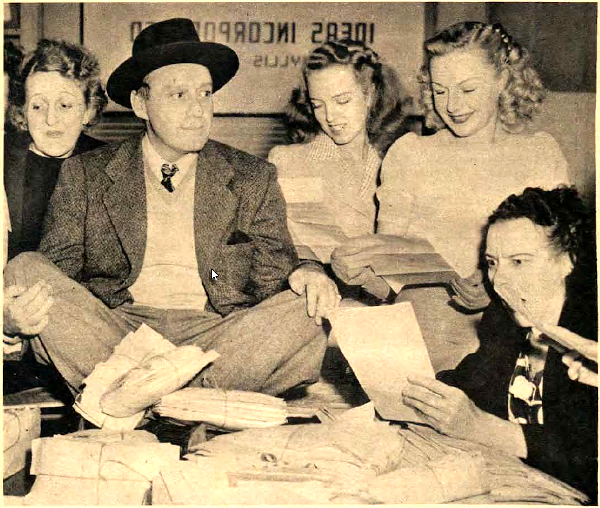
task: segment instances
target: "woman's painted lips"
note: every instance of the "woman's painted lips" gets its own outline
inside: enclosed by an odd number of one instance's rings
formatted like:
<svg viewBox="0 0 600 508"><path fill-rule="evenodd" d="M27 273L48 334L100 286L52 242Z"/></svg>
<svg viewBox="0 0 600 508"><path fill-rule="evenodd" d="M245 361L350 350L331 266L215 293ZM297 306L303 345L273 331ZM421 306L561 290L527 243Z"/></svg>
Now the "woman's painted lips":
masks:
<svg viewBox="0 0 600 508"><path fill-rule="evenodd" d="M456 124L462 124L466 122L472 115L474 113L468 113L468 114L452 116L450 116L451 120Z"/></svg>
<svg viewBox="0 0 600 508"><path fill-rule="evenodd" d="M333 133L337 134L343 131L345 124L336 124L334 125L329 125L329 127Z"/></svg>

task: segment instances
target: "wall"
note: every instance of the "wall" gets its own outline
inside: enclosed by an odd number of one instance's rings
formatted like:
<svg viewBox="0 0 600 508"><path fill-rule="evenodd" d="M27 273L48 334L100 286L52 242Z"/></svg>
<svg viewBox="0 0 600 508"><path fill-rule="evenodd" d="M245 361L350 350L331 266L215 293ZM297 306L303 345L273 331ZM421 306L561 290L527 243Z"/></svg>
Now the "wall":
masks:
<svg viewBox="0 0 600 508"><path fill-rule="evenodd" d="M393 3L377 2L333 3L288 2L258 3L233 2L229 3L107 3L84 3L84 21L83 32L85 45L99 57L105 79L122 62L131 55L132 42L139 31L154 22L174 17L186 17L195 22L201 39L226 44L235 50L240 60L240 68L235 79L215 95L215 112L223 113L270 114L282 112L293 88L299 82L302 59L313 49L327 40L349 37L363 40L395 68L409 91L414 93L417 88L415 77L422 60L422 44L424 37L424 4L412 2ZM119 110L117 105L111 104L108 109Z"/></svg>
<svg viewBox="0 0 600 508"><path fill-rule="evenodd" d="M34 49L42 33L41 8L40 4L21 4L21 26L20 43L27 52Z"/></svg>
<svg viewBox="0 0 600 508"><path fill-rule="evenodd" d="M46 3L41 5L42 15L42 29L43 37L53 39L60 39L75 43L81 43L81 25L80 18L81 4L77 3Z"/></svg>
<svg viewBox="0 0 600 508"><path fill-rule="evenodd" d="M437 2L435 19L436 31L439 31L453 24L463 21L480 21L485 22L487 19L487 14L486 7L484 3L441 2Z"/></svg>
<svg viewBox="0 0 600 508"><path fill-rule="evenodd" d="M551 133L558 141L569 165L569 173L572 181L584 196L590 205L595 205L596 166L595 161L595 117L596 97L594 93L580 93L550 92L543 105L539 116L535 119L534 126L541 130Z"/></svg>

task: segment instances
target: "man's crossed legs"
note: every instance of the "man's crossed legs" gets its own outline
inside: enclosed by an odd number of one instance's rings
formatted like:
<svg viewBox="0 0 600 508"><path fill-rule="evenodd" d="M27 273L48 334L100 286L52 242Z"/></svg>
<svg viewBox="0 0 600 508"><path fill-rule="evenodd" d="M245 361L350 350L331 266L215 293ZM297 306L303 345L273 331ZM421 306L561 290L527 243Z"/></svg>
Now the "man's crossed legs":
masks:
<svg viewBox="0 0 600 508"><path fill-rule="evenodd" d="M51 286L54 303L50 311L49 323L38 337L30 339L37 359L44 363L53 363L73 391L77 391L96 364L107 360L115 347L128 332L137 330L144 322L177 346L196 345L206 351L213 349L221 356L191 382L191 386L207 386L279 394L295 386L315 382L318 378L327 342L325 332L307 315L305 299L289 291L284 291L251 308L233 313L223 318L219 314L198 310L158 309L132 304L124 304L114 309L109 308L85 288L65 275L52 263L39 253L25 253L12 260L4 270L5 288L15 283L30 287L41 279Z"/></svg>

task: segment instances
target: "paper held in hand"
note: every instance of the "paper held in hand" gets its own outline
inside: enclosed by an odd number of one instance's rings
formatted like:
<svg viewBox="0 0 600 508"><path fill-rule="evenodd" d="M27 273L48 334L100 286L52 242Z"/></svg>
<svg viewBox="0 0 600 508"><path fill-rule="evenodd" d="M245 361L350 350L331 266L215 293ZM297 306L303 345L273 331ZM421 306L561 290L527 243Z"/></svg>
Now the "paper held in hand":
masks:
<svg viewBox="0 0 600 508"><path fill-rule="evenodd" d="M376 275L382 276L391 288L397 293L407 284L414 284L447 282L459 276L453 267L439 254L428 240L421 238L413 240L406 238L406 244L397 244L398 251L388 251L374 252L370 260L370 265Z"/></svg>
<svg viewBox="0 0 600 508"><path fill-rule="evenodd" d="M330 209L326 205L319 203L288 203L288 227L294 243L302 259L311 259L325 263L330 262L331 254L335 248L345 243L348 239L333 217Z"/></svg>
<svg viewBox="0 0 600 508"><path fill-rule="evenodd" d="M436 377L411 304L407 301L390 306L339 308L329 317L336 340L358 379L362 387L373 402L378 412L384 419L393 420L422 421L414 410L403 404L401 394L407 383L407 377L414 374Z"/></svg>

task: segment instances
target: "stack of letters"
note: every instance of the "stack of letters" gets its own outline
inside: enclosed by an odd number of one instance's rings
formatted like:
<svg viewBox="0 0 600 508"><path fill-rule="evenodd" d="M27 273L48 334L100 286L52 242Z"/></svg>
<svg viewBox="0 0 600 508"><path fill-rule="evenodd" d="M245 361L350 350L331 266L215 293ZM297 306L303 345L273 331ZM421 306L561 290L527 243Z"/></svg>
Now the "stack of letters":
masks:
<svg viewBox="0 0 600 508"><path fill-rule="evenodd" d="M227 391L215 389L190 387L180 390L162 398L160 402L153 410L161 415L183 421L198 422L205 422L224 429L235 430L250 428L258 428L278 426L286 422L287 414L285 401L275 397L259 393L240 391Z"/></svg>

